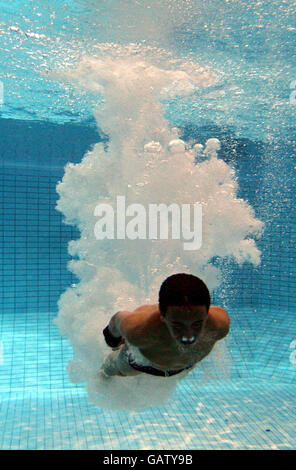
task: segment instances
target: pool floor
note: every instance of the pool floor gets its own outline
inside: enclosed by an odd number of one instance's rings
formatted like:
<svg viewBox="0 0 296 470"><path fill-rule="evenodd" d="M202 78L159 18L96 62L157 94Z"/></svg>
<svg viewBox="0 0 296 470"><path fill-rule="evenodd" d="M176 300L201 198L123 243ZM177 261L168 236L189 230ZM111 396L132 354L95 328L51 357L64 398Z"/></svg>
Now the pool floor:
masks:
<svg viewBox="0 0 296 470"><path fill-rule="evenodd" d="M61 337L52 321L53 314L16 315L8 314L2 317L0 329L3 352L0 365L0 449L102 449L106 450L165 449L295 449L296 431L295 377L296 367L291 360L291 341L294 337L292 329L293 312L282 317L281 324L274 322L272 312L263 312L262 321L258 322L258 312L249 307L241 307L238 315L231 311L232 329L227 341L227 360L231 373L213 376L204 382L200 381L197 369L179 384L172 400L162 407L152 407L140 412L118 412L99 408L89 403L84 387L70 384L65 369L72 352L67 340Z"/></svg>

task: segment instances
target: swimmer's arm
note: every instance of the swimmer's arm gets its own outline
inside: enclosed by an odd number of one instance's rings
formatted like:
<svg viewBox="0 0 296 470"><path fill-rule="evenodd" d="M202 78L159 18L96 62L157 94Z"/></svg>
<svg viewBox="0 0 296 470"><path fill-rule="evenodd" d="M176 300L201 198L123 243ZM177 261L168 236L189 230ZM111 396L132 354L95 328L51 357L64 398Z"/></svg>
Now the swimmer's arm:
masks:
<svg viewBox="0 0 296 470"><path fill-rule="evenodd" d="M122 337L128 341L131 344L137 347L145 347L149 346L153 343L150 334L146 330L145 314L141 313L126 311L120 311L115 314L111 319L109 323L109 329L112 334L117 337Z"/></svg>
<svg viewBox="0 0 296 470"><path fill-rule="evenodd" d="M122 330L122 320L123 314L125 314L128 312L120 312L122 311L115 313L111 319L108 325L104 328L103 333L105 340L106 344L114 350L117 350L125 341L125 339Z"/></svg>
<svg viewBox="0 0 296 470"><path fill-rule="evenodd" d="M120 338L118 337L124 336L122 329L123 318L125 317L128 312L122 311L120 311L113 315L110 321L108 326L110 333L114 336Z"/></svg>
<svg viewBox="0 0 296 470"><path fill-rule="evenodd" d="M222 308L221 309L221 313L218 317L218 327L219 327L217 331L217 340L220 340L227 336L229 332L230 328L230 318L227 312Z"/></svg>
<svg viewBox="0 0 296 470"><path fill-rule="evenodd" d="M214 309L212 320L212 327L214 327L215 335L215 340L217 341L222 339L226 337L229 332L230 328L230 318L226 310L221 307L216 306L212 308Z"/></svg>

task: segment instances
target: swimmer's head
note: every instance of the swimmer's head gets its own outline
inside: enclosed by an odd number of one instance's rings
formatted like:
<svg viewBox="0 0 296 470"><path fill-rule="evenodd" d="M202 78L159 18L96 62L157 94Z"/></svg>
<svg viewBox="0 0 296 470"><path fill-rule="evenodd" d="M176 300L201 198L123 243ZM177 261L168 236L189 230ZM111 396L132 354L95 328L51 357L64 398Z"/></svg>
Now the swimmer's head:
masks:
<svg viewBox="0 0 296 470"><path fill-rule="evenodd" d="M176 274L167 278L162 284L159 293L159 307L162 321L165 323L171 335L179 345L186 348L194 345L203 332L208 316L208 312L210 304L210 293L205 283L199 277L183 273L181 274Z"/></svg>
<svg viewBox="0 0 296 470"><path fill-rule="evenodd" d="M162 316L165 316L169 306L204 305L208 312L211 300L209 291L205 283L199 277L189 274L182 273L178 274L175 274L167 278L162 284L159 291L159 308Z"/></svg>

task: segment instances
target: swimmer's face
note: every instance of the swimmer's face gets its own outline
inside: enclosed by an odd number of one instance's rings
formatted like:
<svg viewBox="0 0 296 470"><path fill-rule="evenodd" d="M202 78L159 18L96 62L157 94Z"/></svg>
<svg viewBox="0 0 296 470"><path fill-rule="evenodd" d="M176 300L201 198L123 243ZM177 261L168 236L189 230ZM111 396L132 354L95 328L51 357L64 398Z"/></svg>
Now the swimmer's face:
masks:
<svg viewBox="0 0 296 470"><path fill-rule="evenodd" d="M199 306L192 306L169 306L164 316L162 316L162 320L166 325L171 335L182 348L191 348L198 340L202 334L208 317L207 307L203 305Z"/></svg>

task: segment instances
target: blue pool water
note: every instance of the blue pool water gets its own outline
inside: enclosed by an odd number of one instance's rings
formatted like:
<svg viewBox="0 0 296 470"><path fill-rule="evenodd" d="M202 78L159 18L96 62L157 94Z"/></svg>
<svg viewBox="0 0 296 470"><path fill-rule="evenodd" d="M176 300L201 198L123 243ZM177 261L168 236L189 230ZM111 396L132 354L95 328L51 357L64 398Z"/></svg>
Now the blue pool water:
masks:
<svg viewBox="0 0 296 470"><path fill-rule="evenodd" d="M152 11L160 5L158 1L144 2L145 11L135 2L129 1L125 10L115 1L101 11L93 0L68 2L59 9L59 2L51 2L50 13L47 2L0 2L3 19L0 24L1 81L4 85L4 98L0 108L0 227L1 276L0 287L0 449L295 449L296 324L295 320L296 274L295 172L296 164L295 128L296 106L290 100L292 81L296 79L294 43L295 35L293 2L238 2L234 7L223 1L201 2L164 2L171 10L171 21L166 20L166 10L160 10L159 19L154 23ZM66 368L73 355L72 347L65 336L61 336L55 323L60 295L78 279L66 267L71 258L67 251L68 242L79 237L77 227L63 224L63 215L54 208L58 199L56 185L63 178L66 162L79 163L86 152L97 142L108 139L92 117L92 111L101 99L85 91L55 80L49 73L75 63L84 51L92 55L95 44L109 42L124 44L144 43L171 51L175 57L189 58L211 68L218 76L218 81L205 89L198 88L191 96L166 101L166 118L180 129L184 141L194 140L203 143L213 136L222 142L219 157L235 169L239 187L238 195L253 207L256 217L265 223L264 235L256 242L262 254L260 266L245 263L240 266L231 259L218 259L211 261L222 269L223 282L212 294L214 304L224 305L231 318L231 330L226 340L221 370L205 360L204 377L198 368L179 384L172 400L162 406L132 412L103 409L90 403L83 385L75 385L69 381Z"/></svg>

